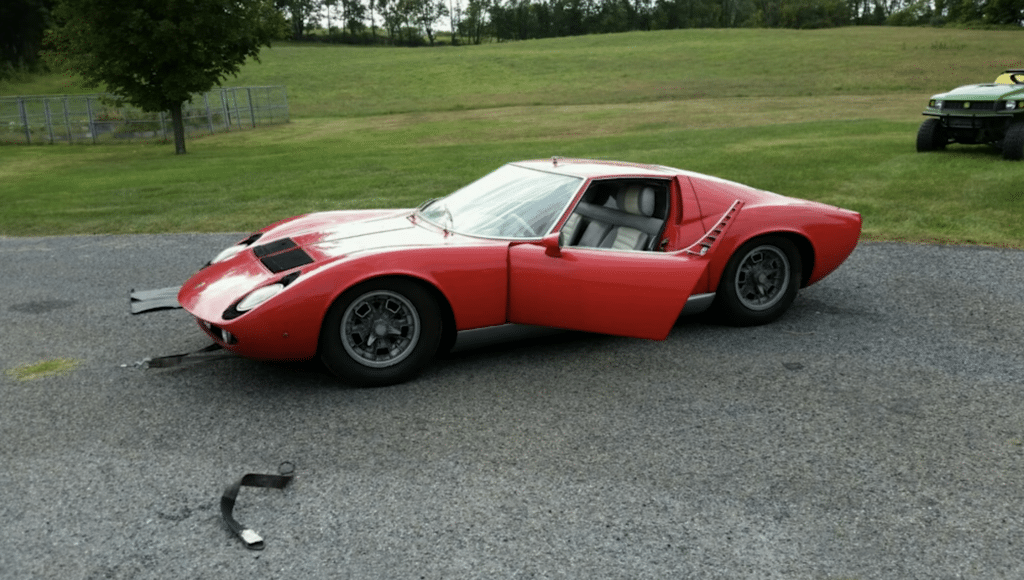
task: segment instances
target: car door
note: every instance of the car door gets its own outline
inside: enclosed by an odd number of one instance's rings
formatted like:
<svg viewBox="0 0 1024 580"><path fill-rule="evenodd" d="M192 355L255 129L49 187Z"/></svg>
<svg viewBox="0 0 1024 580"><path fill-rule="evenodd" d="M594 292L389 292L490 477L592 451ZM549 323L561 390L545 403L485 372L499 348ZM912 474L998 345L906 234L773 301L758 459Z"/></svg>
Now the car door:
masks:
<svg viewBox="0 0 1024 580"><path fill-rule="evenodd" d="M710 260L686 251L670 253L567 247L558 247L555 235L542 242L514 245L509 248L509 322L659 340L664 339L681 312L683 306L707 268Z"/></svg>

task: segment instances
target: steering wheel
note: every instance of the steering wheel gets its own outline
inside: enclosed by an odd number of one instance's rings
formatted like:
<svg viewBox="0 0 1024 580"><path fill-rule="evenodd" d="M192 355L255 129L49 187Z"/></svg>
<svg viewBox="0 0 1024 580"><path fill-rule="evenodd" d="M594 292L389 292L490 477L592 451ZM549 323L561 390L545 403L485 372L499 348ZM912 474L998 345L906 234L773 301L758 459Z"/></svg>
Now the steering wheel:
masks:
<svg viewBox="0 0 1024 580"><path fill-rule="evenodd" d="M508 215L524 230L528 233L533 236L537 236L538 234L534 228L520 216L515 213L509 213Z"/></svg>

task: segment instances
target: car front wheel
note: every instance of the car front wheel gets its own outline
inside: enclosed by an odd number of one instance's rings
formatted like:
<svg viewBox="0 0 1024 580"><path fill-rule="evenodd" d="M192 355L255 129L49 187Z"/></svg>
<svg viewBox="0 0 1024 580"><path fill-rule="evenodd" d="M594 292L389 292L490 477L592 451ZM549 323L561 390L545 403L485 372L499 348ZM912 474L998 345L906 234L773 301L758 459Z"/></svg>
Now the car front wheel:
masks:
<svg viewBox="0 0 1024 580"><path fill-rule="evenodd" d="M799 289L802 272L801 257L793 242L781 236L767 236L748 241L730 258L719 284L716 299L720 311L728 323L740 326L747 326L763 324L773 321L783 314L793 302Z"/></svg>
<svg viewBox="0 0 1024 580"><path fill-rule="evenodd" d="M421 371L436 353L441 334L441 317L437 304L428 291L413 281L397 279L381 279L363 283L347 291L333 304L324 320L321 332L321 357L326 366L341 379L359 386L386 386L410 380Z"/></svg>
<svg viewBox="0 0 1024 580"><path fill-rule="evenodd" d="M917 136L916 147L918 152L925 152L945 149L948 142L946 131L939 119L929 118L924 121L920 127Z"/></svg>

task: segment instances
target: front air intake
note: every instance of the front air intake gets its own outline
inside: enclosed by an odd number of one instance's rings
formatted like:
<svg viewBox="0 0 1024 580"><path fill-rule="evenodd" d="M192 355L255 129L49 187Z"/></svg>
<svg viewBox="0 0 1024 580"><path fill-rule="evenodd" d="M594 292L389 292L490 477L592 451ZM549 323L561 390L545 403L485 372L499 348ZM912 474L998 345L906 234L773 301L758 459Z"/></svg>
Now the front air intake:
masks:
<svg viewBox="0 0 1024 580"><path fill-rule="evenodd" d="M254 253L265 267L273 273L279 273L311 263L315 261L290 238L286 238L252 248Z"/></svg>

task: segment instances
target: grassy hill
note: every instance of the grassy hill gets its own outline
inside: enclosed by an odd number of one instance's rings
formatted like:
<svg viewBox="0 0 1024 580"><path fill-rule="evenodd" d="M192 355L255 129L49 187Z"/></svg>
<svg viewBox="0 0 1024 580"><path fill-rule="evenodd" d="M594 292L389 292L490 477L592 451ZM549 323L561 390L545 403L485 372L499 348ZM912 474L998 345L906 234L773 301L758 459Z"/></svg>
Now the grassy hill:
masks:
<svg viewBox="0 0 1024 580"><path fill-rule="evenodd" d="M592 36L466 47L400 49L282 44L263 51L260 63L249 63L230 85L287 85L293 120L289 125L191 140L188 155L177 158L167 145L0 147L0 235L185 231L242 231L287 215L320 209L410 205L447 192L509 160L553 155L586 156L659 163L706 172L789 195L833 203L863 212L866 238L1024 246L1022 164L1003 161L998 153L983 147L953 147L943 154L916 154L913 142L924 103L931 94L962 84L992 80L1004 68L1022 66L1021 32L868 27L813 31L771 30L686 30ZM0 87L4 95L81 91L74 80L51 76Z"/></svg>

